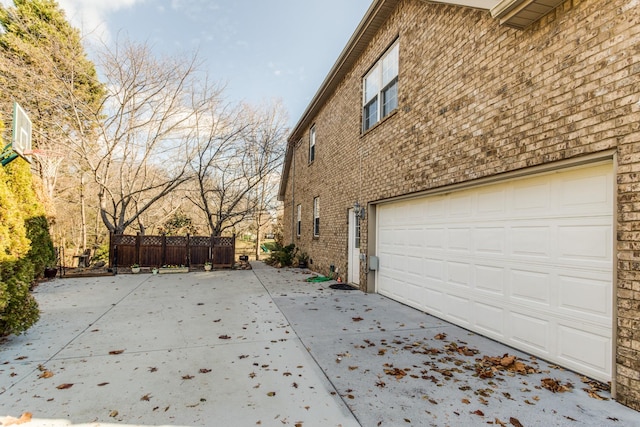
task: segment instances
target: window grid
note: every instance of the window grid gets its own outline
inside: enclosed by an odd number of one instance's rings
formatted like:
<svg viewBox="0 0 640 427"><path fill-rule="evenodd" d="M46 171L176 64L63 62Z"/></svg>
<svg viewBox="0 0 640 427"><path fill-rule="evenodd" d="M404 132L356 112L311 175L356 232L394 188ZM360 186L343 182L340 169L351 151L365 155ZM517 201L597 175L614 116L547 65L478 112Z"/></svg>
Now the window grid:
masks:
<svg viewBox="0 0 640 427"><path fill-rule="evenodd" d="M316 130L315 125L310 128L309 143L309 163L313 162L315 159L315 152L316 134Z"/></svg>
<svg viewBox="0 0 640 427"><path fill-rule="evenodd" d="M313 233L314 237L318 237L319 235L320 220L319 211L319 197L315 197L313 201L313 214L314 218L313 229Z"/></svg>
<svg viewBox="0 0 640 427"><path fill-rule="evenodd" d="M363 131L368 130L383 118L387 116L398 107L398 74L399 46L397 41L373 67L363 79Z"/></svg>

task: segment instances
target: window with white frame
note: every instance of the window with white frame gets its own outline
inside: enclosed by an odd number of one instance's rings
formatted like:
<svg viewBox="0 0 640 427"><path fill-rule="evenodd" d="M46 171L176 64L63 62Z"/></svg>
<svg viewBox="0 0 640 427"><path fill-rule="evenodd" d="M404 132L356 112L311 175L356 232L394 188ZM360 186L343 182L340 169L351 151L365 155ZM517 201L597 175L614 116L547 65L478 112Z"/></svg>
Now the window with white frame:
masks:
<svg viewBox="0 0 640 427"><path fill-rule="evenodd" d="M314 220L313 225L313 233L314 237L318 237L319 235L320 220L319 211L319 197L315 197L313 201L313 216Z"/></svg>
<svg viewBox="0 0 640 427"><path fill-rule="evenodd" d="M309 136L309 163L313 162L315 158L315 154L316 132L316 128L314 124L310 129Z"/></svg>
<svg viewBox="0 0 640 427"><path fill-rule="evenodd" d="M301 233L301 206L299 203L297 206L297 227L296 231L297 237L300 237Z"/></svg>
<svg viewBox="0 0 640 427"><path fill-rule="evenodd" d="M369 129L382 119L388 115L398 107L398 97L399 43L396 41L380 59L363 79L363 130L365 131Z"/></svg>

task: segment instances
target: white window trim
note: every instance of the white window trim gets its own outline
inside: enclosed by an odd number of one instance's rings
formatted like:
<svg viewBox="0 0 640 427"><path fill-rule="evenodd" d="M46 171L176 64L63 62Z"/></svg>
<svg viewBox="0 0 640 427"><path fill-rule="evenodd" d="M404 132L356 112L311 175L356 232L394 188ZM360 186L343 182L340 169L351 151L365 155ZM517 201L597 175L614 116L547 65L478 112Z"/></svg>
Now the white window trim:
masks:
<svg viewBox="0 0 640 427"><path fill-rule="evenodd" d="M314 217L313 226L313 236L315 237L319 237L319 221L320 217L319 210L319 197L315 197L313 200L313 219Z"/></svg>
<svg viewBox="0 0 640 427"><path fill-rule="evenodd" d="M314 124L310 129L309 134L309 163L310 163L314 162L315 158L316 133L316 128Z"/></svg>
<svg viewBox="0 0 640 427"><path fill-rule="evenodd" d="M388 111L383 116L384 100L384 93L391 87L396 86L396 97L397 91L399 68L399 42L397 39L386 51L362 79L362 130L367 131L373 127L385 117L389 115L398 108L398 100L396 99L396 106ZM385 61L392 54L397 55L395 64L396 72L392 75L385 78L383 65ZM375 101L376 105L376 116L374 121L367 126L367 120L368 116L366 107ZM374 76L376 91L375 95L367 98L367 80Z"/></svg>
<svg viewBox="0 0 640 427"><path fill-rule="evenodd" d="M298 204L297 207L297 214L296 233L297 237L300 237L301 233L301 204Z"/></svg>

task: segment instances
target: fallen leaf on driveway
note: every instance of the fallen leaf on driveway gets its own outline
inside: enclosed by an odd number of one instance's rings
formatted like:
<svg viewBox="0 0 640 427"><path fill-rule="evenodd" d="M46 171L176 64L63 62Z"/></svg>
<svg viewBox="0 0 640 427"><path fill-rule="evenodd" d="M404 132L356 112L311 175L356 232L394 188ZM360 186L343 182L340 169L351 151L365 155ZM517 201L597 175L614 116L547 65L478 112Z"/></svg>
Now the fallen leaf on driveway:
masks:
<svg viewBox="0 0 640 427"><path fill-rule="evenodd" d="M182 379L185 380L189 380L194 378L194 376L188 375L189 374L182 376Z"/></svg>
<svg viewBox="0 0 640 427"><path fill-rule="evenodd" d="M515 427L524 427L520 422L519 420L513 417L510 417L510 424L514 426Z"/></svg>
<svg viewBox="0 0 640 427"><path fill-rule="evenodd" d="M384 369L384 371L387 375L394 376L399 380L400 379L407 375L406 371L402 369L396 368L392 368L394 369Z"/></svg>
<svg viewBox="0 0 640 427"><path fill-rule="evenodd" d="M203 368L199 370L199 372L204 374L207 373L209 373L213 370L209 369Z"/></svg>
<svg viewBox="0 0 640 427"><path fill-rule="evenodd" d="M65 383L57 386L56 388L62 390L71 388L74 385L71 383Z"/></svg>
<svg viewBox="0 0 640 427"><path fill-rule="evenodd" d="M559 380L550 378L542 378L541 382L542 387L548 389L554 393L559 392L565 392L569 391L573 389L573 385L568 382L562 385Z"/></svg>
<svg viewBox="0 0 640 427"><path fill-rule="evenodd" d="M53 372L46 370L42 372L42 374L37 378L41 378L45 379L50 378L54 376Z"/></svg>
<svg viewBox="0 0 640 427"><path fill-rule="evenodd" d="M116 410L114 410L110 412L109 417L114 418L118 416L118 411Z"/></svg>
<svg viewBox="0 0 640 427"><path fill-rule="evenodd" d="M100 387L110 384L107 382L102 382L104 383L99 383L98 386Z"/></svg>
<svg viewBox="0 0 640 427"><path fill-rule="evenodd" d="M436 335L435 334L434 339L439 340L443 340L448 336L444 333L440 333Z"/></svg>
<svg viewBox="0 0 640 427"><path fill-rule="evenodd" d="M125 350L123 349L121 350L115 350L109 351L109 355L117 355L122 354Z"/></svg>
<svg viewBox="0 0 640 427"><path fill-rule="evenodd" d="M276 392L275 392L271 391L273 392L269 392L268 391L267 396L272 397L276 395Z"/></svg>
<svg viewBox="0 0 640 427"><path fill-rule="evenodd" d="M139 399L142 401L150 401L151 395L152 394L148 393L146 394Z"/></svg>
<svg viewBox="0 0 640 427"><path fill-rule="evenodd" d="M474 411L471 413L479 416L484 416L484 413L480 410L475 410L477 411Z"/></svg>
<svg viewBox="0 0 640 427"><path fill-rule="evenodd" d="M17 425L21 424L28 423L31 421L32 415L30 412L26 412L22 414L20 418L17 418L9 416L2 418L0 418L0 425L5 426Z"/></svg>
<svg viewBox="0 0 640 427"><path fill-rule="evenodd" d="M586 388L582 389L592 398L596 399L597 400L608 400L610 399L601 396L594 391Z"/></svg>
<svg viewBox="0 0 640 427"><path fill-rule="evenodd" d="M231 337L225 334L220 336L217 338L225 340L230 339L231 339Z"/></svg>
<svg viewBox="0 0 640 427"><path fill-rule="evenodd" d="M353 317L352 319L354 322L358 322L364 320L363 318L358 316L359 317Z"/></svg>
<svg viewBox="0 0 640 427"><path fill-rule="evenodd" d="M590 397L599 400L610 400L607 398L599 395L598 392L601 391L610 392L610 387L606 384L598 382L599 381L592 380L586 377L582 377L580 380L591 388L583 388L583 391L587 392Z"/></svg>

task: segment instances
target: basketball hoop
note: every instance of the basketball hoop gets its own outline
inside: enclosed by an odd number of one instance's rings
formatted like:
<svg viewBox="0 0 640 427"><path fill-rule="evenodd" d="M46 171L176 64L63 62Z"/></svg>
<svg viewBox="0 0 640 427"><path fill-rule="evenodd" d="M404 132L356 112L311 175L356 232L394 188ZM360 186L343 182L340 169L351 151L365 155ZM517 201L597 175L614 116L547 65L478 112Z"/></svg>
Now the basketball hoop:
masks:
<svg viewBox="0 0 640 427"><path fill-rule="evenodd" d="M14 102L12 122L12 142L6 145L0 154L0 163L3 167L19 157L21 157L31 164L31 157L25 153L31 150L32 124L26 112L18 103Z"/></svg>

